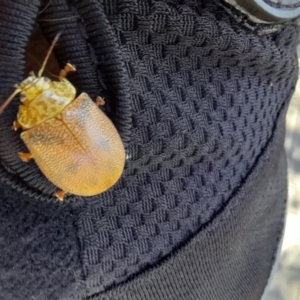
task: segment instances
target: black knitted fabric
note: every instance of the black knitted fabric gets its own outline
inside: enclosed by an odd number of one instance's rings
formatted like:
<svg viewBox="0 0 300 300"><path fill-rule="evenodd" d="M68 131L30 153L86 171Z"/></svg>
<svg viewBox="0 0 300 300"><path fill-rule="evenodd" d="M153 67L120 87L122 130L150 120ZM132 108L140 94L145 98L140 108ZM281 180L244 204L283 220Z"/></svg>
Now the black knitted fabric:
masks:
<svg viewBox="0 0 300 300"><path fill-rule="evenodd" d="M59 31L63 32L54 53L62 65L68 61L75 64L78 71L69 77L79 91L88 92L93 98L100 94L106 101L105 111L115 124L125 144L127 158L124 173L116 185L105 193L89 198L70 196L62 203L56 203L52 193L56 190L41 173L33 162L25 164L18 159L17 152L24 149L18 133L11 131L9 127L14 119L18 101L14 102L0 118L0 134L1 180L6 183L1 186L0 225L0 299L79 299L103 292L102 299L115 299L111 296L105 296L105 292L154 266L159 266L215 219L248 180L254 181L255 176L249 177L273 136L279 117L283 118L286 107L294 89L298 74L296 51L298 32L295 24L283 25L270 34L258 35L256 25L253 30L241 25L215 1L207 0L168 1L140 0L94 0L74 1L52 0L38 17L43 32L50 41ZM2 0L1 4L0 33L0 69L1 99L8 97L12 84L21 81L25 45L38 12L39 1L16 1L10 2ZM272 257L260 272L249 273L256 296L252 298L247 287L241 287L245 292L226 291L223 299L240 299L229 295L248 295L242 299L258 299L270 271ZM279 206L268 226L275 224L278 236L281 228L283 205ZM276 251L277 236L273 239L267 254ZM216 254L216 260L224 251L221 245ZM283 192L280 200L284 205L285 197ZM221 281L213 288L220 288Z"/></svg>
<svg viewBox="0 0 300 300"><path fill-rule="evenodd" d="M261 296L267 282L271 267L274 261L283 226L283 216L285 212L286 201L286 160L282 144L284 136L284 113L279 120L276 132L249 176L247 181L233 196L228 204L219 213L217 217L201 228L201 231L164 260L131 279L106 291L92 296L87 299L108 300L106 299L121 300L125 299L136 300L152 299L159 300L182 300L198 299L211 300L262 300Z"/></svg>

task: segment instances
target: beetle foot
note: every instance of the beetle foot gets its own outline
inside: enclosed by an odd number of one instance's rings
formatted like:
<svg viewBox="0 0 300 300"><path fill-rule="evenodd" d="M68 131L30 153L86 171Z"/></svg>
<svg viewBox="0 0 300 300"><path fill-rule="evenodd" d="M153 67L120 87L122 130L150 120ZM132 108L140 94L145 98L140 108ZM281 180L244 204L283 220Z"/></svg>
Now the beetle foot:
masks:
<svg viewBox="0 0 300 300"><path fill-rule="evenodd" d="M20 158L23 162L27 162L34 157L31 155L33 154L29 153L19 152L18 154Z"/></svg>
<svg viewBox="0 0 300 300"><path fill-rule="evenodd" d="M21 127L21 126L18 121L14 121L13 124L12 129L16 131Z"/></svg>
<svg viewBox="0 0 300 300"><path fill-rule="evenodd" d="M103 106L105 103L104 99L101 97L99 96L97 97L95 102L97 106Z"/></svg>
<svg viewBox="0 0 300 300"><path fill-rule="evenodd" d="M66 192L65 192L62 190L59 191L55 194L57 198L59 201L63 201L64 195L65 197Z"/></svg>
<svg viewBox="0 0 300 300"><path fill-rule="evenodd" d="M61 70L59 76L59 78L60 80L66 77L69 72L73 72L77 70L76 69L75 66L69 63L67 63L64 68L64 69Z"/></svg>

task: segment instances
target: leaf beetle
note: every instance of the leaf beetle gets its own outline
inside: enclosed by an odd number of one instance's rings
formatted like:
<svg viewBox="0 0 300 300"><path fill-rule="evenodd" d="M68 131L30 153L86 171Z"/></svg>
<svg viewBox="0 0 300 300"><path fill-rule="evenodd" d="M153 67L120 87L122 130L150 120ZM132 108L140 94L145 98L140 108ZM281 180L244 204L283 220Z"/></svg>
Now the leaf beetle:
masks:
<svg viewBox="0 0 300 300"><path fill-rule="evenodd" d="M76 88L65 78L69 72L75 71L75 67L68 63L61 71L56 82L42 75L47 61L59 37L59 33L52 42L41 68L36 77L32 71L30 76L17 85L15 90L9 98L0 106L0 114L14 97L20 93L20 103L17 119L13 124L14 130L22 129L21 137L28 149L29 153L18 152L20 159L25 162L33 158L39 168L49 181L59 188L56 197L62 201L66 193L83 196L91 196L99 194L107 190L117 182L123 172L125 161L125 152L123 144L117 130L107 116L97 107L104 104L104 100L99 96L95 104L85 92L76 97Z"/></svg>

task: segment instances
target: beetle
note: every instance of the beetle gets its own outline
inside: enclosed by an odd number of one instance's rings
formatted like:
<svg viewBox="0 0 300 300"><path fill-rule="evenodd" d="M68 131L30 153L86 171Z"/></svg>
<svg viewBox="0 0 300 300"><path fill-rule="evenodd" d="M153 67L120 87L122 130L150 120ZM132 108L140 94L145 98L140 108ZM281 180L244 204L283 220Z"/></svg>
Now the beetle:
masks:
<svg viewBox="0 0 300 300"><path fill-rule="evenodd" d="M20 159L25 162L33 159L46 178L59 188L56 197L62 201L66 193L83 196L91 196L99 194L107 190L117 182L123 172L125 161L125 150L120 136L110 119L97 107L104 104L104 100L100 96L94 103L86 93L82 93L76 98L76 88L65 78L69 72L75 71L75 67L69 63L61 70L57 82L42 75L48 59L59 37L59 33L54 39L50 47L37 76L31 71L30 76L17 85L15 90L0 108L0 114L14 97L20 93L20 99L21 103L17 115L17 119L13 124L13 130L22 129L21 137L28 149L28 153L18 152Z"/></svg>

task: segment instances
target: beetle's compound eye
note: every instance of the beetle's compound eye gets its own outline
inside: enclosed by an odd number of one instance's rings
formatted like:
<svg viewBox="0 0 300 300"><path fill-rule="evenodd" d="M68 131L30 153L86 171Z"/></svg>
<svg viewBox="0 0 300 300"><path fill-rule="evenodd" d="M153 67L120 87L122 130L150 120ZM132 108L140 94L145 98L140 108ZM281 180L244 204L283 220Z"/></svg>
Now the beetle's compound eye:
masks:
<svg viewBox="0 0 300 300"><path fill-rule="evenodd" d="M26 95L23 93L21 93L20 96L20 101L22 102L26 99Z"/></svg>

